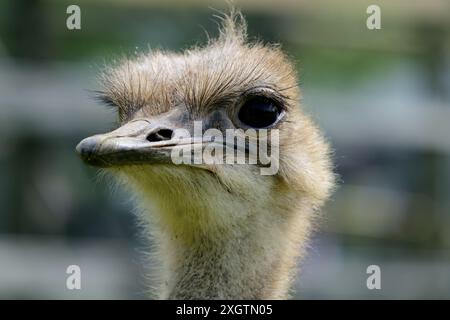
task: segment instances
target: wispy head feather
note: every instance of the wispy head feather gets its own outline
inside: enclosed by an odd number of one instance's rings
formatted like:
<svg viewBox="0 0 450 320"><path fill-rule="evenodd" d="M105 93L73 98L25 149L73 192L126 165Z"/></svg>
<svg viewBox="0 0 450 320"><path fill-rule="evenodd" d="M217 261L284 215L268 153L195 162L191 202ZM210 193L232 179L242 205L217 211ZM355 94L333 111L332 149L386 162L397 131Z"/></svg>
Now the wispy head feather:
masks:
<svg viewBox="0 0 450 320"><path fill-rule="evenodd" d="M228 43L226 42L231 42L244 43L247 39L247 25L245 19L240 11L231 6L230 13L222 13L213 16L220 20L219 35L218 41Z"/></svg>

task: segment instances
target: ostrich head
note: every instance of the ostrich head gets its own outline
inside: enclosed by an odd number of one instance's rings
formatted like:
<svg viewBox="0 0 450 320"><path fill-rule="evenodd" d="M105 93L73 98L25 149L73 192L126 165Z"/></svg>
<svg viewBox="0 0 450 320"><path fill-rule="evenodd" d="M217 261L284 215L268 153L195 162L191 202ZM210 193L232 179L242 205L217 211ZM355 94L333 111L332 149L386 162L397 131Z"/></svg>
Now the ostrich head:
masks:
<svg viewBox="0 0 450 320"><path fill-rule="evenodd" d="M308 116L303 112L299 102L300 94L294 67L278 46L247 42L245 22L238 12L223 16L219 38L208 41L206 46L193 48L182 53L152 52L122 63L105 71L101 78L104 88L100 98L118 109L119 128L111 132L92 136L81 141L76 149L87 164L106 168L136 193L143 216L148 218L161 260L160 298L283 298L287 296L298 258L303 254L312 223L314 214L328 196L333 184L333 180L327 144ZM189 145L198 148L198 138L182 138L177 132L193 132L195 121L201 121L203 133L210 129L216 129L224 133L228 129L243 129L237 135L248 129L248 139L261 143L259 133L262 129L267 130L269 136L276 131L279 138L275 145L279 151L274 174L260 174L265 165L259 159L254 163L187 163L175 164L172 156L175 149ZM274 150L275 142L269 141L268 149ZM228 149L229 141L223 143Z"/></svg>

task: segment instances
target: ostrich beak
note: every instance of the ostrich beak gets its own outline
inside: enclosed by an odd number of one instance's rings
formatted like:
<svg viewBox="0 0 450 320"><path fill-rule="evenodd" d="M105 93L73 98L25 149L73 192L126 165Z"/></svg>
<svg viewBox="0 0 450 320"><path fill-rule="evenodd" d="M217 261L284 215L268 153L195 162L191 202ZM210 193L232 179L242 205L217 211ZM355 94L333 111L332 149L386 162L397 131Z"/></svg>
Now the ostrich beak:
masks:
<svg viewBox="0 0 450 320"><path fill-rule="evenodd" d="M175 141L171 135L173 131L166 126L162 127L145 119L136 119L126 124L111 132L103 134L98 134L84 139L77 145L76 150L80 156L87 164L99 167L108 167L125 165L142 164L171 163L171 151L174 146L179 144L179 140Z"/></svg>

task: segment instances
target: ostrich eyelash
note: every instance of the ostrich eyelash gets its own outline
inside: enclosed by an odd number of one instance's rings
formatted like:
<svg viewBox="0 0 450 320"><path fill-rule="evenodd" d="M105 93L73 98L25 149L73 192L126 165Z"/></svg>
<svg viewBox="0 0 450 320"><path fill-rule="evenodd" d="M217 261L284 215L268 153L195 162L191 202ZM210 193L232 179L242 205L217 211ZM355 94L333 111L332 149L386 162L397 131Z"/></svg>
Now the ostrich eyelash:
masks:
<svg viewBox="0 0 450 320"><path fill-rule="evenodd" d="M116 104L111 98L107 97L101 97L100 100L103 104L111 107L119 107Z"/></svg>
<svg viewBox="0 0 450 320"><path fill-rule="evenodd" d="M118 108L118 106L111 97L106 94L105 92L101 91L94 91L95 97L94 95L94 99L100 102L100 103L109 107Z"/></svg>

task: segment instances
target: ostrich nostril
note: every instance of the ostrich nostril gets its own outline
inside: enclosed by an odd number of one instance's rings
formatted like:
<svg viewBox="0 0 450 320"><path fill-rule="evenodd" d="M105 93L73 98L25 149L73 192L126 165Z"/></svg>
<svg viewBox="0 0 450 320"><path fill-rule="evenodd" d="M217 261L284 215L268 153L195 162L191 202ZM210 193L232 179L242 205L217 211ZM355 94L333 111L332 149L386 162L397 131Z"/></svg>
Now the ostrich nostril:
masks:
<svg viewBox="0 0 450 320"><path fill-rule="evenodd" d="M167 140L171 140L173 136L173 130L169 129L161 129L157 131L152 133L147 136L147 140L151 142L155 142Z"/></svg>

